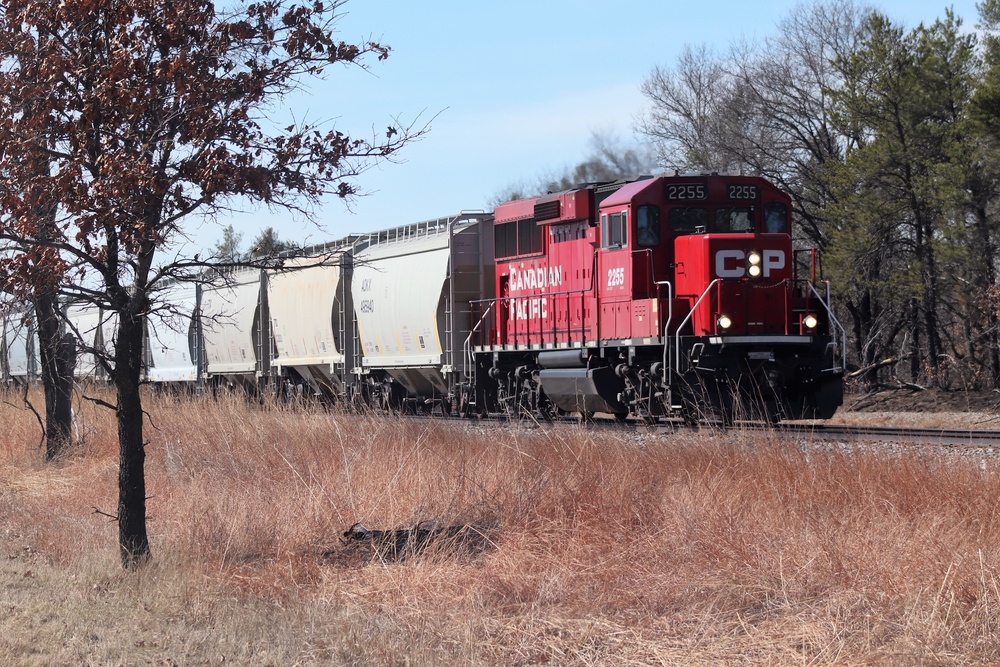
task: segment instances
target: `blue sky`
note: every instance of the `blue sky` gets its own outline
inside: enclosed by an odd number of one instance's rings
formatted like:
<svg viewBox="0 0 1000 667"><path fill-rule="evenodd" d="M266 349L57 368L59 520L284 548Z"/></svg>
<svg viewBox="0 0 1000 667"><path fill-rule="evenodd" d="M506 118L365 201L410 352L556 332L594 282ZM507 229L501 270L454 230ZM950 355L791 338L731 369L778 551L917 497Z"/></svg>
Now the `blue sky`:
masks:
<svg viewBox="0 0 1000 667"><path fill-rule="evenodd" d="M587 0L550 0L491 2L448 0L348 0L338 27L345 42L375 38L393 47L389 60L372 63L371 72L339 68L288 103L288 111L297 117L330 120L344 132L370 135L373 128L382 133L394 116L405 122L434 119L427 137L403 150L400 164L386 164L361 176L357 184L369 194L356 200L349 211L340 200L332 199L317 211L317 224L264 210L220 218L218 224L234 224L247 242L263 228L273 225L281 238L301 243L329 240L354 232L369 231L486 207L490 198L510 184L557 172L587 156L592 132L611 132L625 141L632 140L634 120L647 107L638 87L654 66L672 66L685 44L707 44L723 53L735 39L760 40L775 32L775 25L798 3L794 0L776 0L771 2L634 0L618 3ZM971 30L978 20L974 0L946 4L935 0L884 0L872 4L909 28L942 16L949 5ZM219 225L207 223L190 228L193 246L210 247L222 236Z"/></svg>

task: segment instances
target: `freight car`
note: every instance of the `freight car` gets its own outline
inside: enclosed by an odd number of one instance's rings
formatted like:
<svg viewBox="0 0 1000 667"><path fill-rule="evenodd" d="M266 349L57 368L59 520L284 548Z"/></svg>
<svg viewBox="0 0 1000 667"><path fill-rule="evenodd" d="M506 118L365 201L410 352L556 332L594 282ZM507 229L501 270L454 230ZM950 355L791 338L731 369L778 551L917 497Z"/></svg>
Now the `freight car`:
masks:
<svg viewBox="0 0 1000 667"><path fill-rule="evenodd" d="M147 379L150 383L241 387L255 391L305 392L331 402L373 405L395 410L438 408L445 414L503 412L547 417L556 412L631 414L651 421L666 415L766 418L830 417L842 402L845 336L832 311L828 284L819 280L815 250L793 248L789 197L763 179L712 174L676 175L602 184L500 204L493 213L469 213L352 236L281 261L280 268L229 273L203 286L170 286L159 296L165 307L150 314L147 342ZM74 328L99 333L84 346L96 350L108 340L108 323L98 315L97 321ZM70 309L70 320L94 316ZM21 338L4 336L11 350Z"/></svg>
<svg viewBox="0 0 1000 667"><path fill-rule="evenodd" d="M438 405L443 413L449 415L469 378L462 373L462 354L468 338L472 304L491 291L493 283L493 259L490 217L484 213L468 213L379 232L360 239L354 257L351 285L355 317L356 361L352 368L356 400L397 409L407 407L427 410Z"/></svg>

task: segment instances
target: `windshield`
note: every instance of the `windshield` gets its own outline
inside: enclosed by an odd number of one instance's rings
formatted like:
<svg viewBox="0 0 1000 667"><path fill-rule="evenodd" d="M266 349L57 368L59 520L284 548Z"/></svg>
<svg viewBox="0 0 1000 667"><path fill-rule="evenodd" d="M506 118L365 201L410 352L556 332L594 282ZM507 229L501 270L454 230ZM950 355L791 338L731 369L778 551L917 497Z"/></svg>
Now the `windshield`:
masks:
<svg viewBox="0 0 1000 667"><path fill-rule="evenodd" d="M739 233L754 232L754 225L751 208L746 208L734 207L732 208L720 208L716 210L713 231L717 232L734 233Z"/></svg>

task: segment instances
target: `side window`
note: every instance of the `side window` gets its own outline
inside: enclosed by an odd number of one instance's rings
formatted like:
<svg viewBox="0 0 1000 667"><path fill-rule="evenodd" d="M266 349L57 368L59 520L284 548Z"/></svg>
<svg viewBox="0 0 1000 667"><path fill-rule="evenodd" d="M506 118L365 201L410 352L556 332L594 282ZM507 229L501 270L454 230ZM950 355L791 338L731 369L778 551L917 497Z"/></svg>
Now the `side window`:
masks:
<svg viewBox="0 0 1000 667"><path fill-rule="evenodd" d="M500 258L511 257L517 255L517 230L515 222L497 224L494 226L495 240L495 257Z"/></svg>
<svg viewBox="0 0 1000 667"><path fill-rule="evenodd" d="M628 215L626 211L609 214L602 214L601 218L602 222L602 246L605 248L615 248L626 247L628 243L627 233L628 229Z"/></svg>
<svg viewBox="0 0 1000 667"><path fill-rule="evenodd" d="M754 225L752 213L752 209L748 208L720 208L716 210L714 232L733 233L752 233L754 230Z"/></svg>
<svg viewBox="0 0 1000 667"><path fill-rule="evenodd" d="M678 234L690 234L699 232L704 233L708 228L708 224L709 216L708 209L700 208L684 207L684 208L672 208L669 213L669 223L671 231Z"/></svg>
<svg viewBox="0 0 1000 667"><path fill-rule="evenodd" d="M543 229L534 222L533 218L519 221L498 224L494 225L495 244L495 256L497 259L544 252L543 234Z"/></svg>
<svg viewBox="0 0 1000 667"><path fill-rule="evenodd" d="M765 233L788 233L787 218L787 209L784 203L772 203L765 206L764 213L764 229Z"/></svg>
<svg viewBox="0 0 1000 667"><path fill-rule="evenodd" d="M637 229L636 240L638 245L642 247L654 247L660 244L660 223L659 208L654 205L641 205L636 212L636 221Z"/></svg>

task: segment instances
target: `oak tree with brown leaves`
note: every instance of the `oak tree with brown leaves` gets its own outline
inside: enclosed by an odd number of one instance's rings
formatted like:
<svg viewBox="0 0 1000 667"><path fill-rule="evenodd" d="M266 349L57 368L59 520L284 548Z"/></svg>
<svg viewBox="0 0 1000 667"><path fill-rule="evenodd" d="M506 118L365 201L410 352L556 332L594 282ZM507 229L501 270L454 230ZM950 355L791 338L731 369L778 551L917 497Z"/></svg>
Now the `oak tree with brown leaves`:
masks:
<svg viewBox="0 0 1000 667"><path fill-rule="evenodd" d="M373 40L357 44L337 40L335 26L343 3L263 1L216 6L205 0L66 0L13 0L0 3L0 288L32 301L47 294L92 304L115 316L117 323L111 352L100 361L114 387L120 450L118 521L121 562L126 569L143 563L151 554L146 524L145 447L140 391L144 316L155 306L157 290L167 281L191 279L205 269L204 261L166 252L184 239L184 225L194 215L212 215L248 200L279 208L307 211L329 193L347 199L356 194L355 177L422 134L424 129L393 122L387 131L361 140L320 123L302 122L276 128L270 119L285 97L337 65L361 66L388 57L389 48Z"/></svg>

